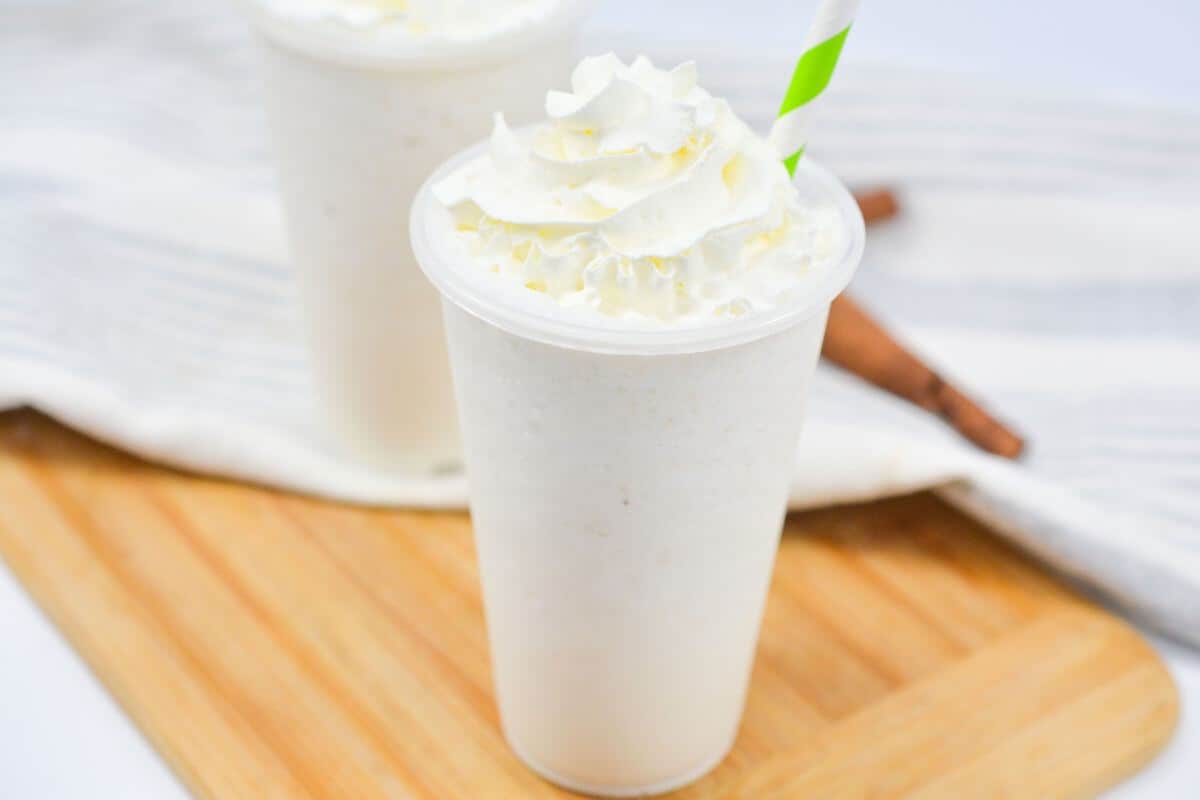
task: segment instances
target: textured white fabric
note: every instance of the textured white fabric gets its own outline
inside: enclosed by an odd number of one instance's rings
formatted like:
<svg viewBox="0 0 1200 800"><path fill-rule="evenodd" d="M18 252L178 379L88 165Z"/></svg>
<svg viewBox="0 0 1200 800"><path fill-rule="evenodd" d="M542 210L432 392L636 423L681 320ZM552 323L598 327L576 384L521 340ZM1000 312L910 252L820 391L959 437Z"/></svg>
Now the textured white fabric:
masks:
<svg viewBox="0 0 1200 800"><path fill-rule="evenodd" d="M795 508L868 498L933 486L1026 547L1180 637L1200 643L1200 242L1200 117L1179 112L1114 107L924 74L842 67L815 124L809 152L856 185L888 184L902 190L903 218L872 230L855 294L947 373L1002 412L1032 440L1029 458L1017 467L972 451L935 420L829 367L820 370L791 493ZM0 393L0 408L28 403L104 440L163 462L358 502L460 508L467 496L461 476L411 482L373 473L337 459L310 424L310 395L292 276L286 262L260 114L253 41L231 8L174 0L0 0ZM702 81L762 130L768 129L794 57L699 55ZM697 55L651 51L663 63Z"/></svg>

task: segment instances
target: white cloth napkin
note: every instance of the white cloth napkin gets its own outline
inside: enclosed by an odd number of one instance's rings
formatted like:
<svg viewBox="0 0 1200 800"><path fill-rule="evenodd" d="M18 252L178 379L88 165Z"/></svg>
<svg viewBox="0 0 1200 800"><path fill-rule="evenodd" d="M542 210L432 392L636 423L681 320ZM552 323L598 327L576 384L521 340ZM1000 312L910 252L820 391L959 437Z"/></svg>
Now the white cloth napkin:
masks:
<svg viewBox="0 0 1200 800"><path fill-rule="evenodd" d="M935 420L833 368L820 369L792 487L793 507L852 501L931 487L1032 551L1166 630L1200 644L1200 269L1200 117L1161 110L1118 108L919 73L843 68L825 107L810 152L855 185L885 184L902 190L903 218L873 230L855 293L930 359L1009 418L1032 440L1029 459L1017 466L975 452ZM286 260L260 114L254 43L231 8L169 0L0 0L0 380L0 408L29 404L103 440L165 463L357 502L435 507L464 507L467 487L461 476L413 481L375 473L337 458L310 423L310 394L293 279ZM767 127L789 68L789 55L705 53L699 58L702 80L762 130ZM650 54L668 63L689 55L661 50Z"/></svg>

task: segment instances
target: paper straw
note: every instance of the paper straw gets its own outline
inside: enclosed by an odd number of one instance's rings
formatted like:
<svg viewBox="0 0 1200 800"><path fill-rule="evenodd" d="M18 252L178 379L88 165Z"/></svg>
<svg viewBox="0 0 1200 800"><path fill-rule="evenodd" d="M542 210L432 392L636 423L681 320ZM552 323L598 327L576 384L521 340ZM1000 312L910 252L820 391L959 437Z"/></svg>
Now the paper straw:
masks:
<svg viewBox="0 0 1200 800"><path fill-rule="evenodd" d="M823 0L808 33L805 43L780 109L779 116L771 128L769 139L783 157L789 174L793 174L797 163L804 153L814 102L828 85L859 5L859 0Z"/></svg>

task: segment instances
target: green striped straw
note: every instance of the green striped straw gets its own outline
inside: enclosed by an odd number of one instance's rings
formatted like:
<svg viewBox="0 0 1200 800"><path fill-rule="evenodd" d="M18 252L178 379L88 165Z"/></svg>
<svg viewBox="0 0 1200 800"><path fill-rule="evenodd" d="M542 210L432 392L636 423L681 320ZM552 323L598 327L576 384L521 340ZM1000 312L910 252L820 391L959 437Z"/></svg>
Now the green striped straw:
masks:
<svg viewBox="0 0 1200 800"><path fill-rule="evenodd" d="M803 52L798 61L777 118L770 131L769 138L783 156L789 175L794 174L795 168L805 149L814 101L828 86L845 40L856 15L859 0L823 0L807 36Z"/></svg>

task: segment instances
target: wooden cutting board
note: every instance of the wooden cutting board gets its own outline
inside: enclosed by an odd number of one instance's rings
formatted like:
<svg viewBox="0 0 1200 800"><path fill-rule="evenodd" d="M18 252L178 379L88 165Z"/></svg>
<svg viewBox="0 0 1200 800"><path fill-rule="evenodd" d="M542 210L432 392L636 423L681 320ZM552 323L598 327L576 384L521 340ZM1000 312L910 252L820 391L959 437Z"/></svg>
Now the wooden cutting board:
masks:
<svg viewBox="0 0 1200 800"><path fill-rule="evenodd" d="M8 564L194 792L212 798L534 798L567 796L524 770L502 741L490 692L487 652L468 517L462 514L364 510L162 469L107 449L28 411L0 415L0 550ZM733 752L713 774L677 796L691 798L1073 798L1090 796L1139 769L1167 742L1179 711L1176 689L1156 656L1131 628L1080 599L976 524L928 494L790 517L773 584L744 724Z"/></svg>

